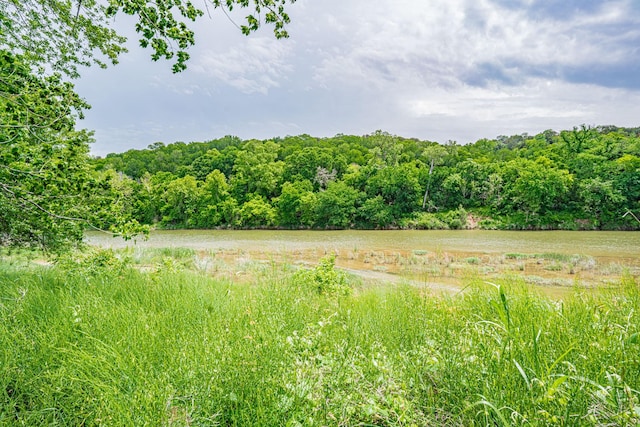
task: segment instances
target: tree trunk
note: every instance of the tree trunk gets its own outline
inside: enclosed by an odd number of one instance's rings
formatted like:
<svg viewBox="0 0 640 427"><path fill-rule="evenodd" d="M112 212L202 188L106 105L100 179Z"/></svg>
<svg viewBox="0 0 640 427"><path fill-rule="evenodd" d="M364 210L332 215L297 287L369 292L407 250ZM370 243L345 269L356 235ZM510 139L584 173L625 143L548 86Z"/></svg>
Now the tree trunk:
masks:
<svg viewBox="0 0 640 427"><path fill-rule="evenodd" d="M425 193L424 195L422 208L425 209L431 182L431 178L434 167L435 158L432 158L429 173L429 177Z"/></svg>

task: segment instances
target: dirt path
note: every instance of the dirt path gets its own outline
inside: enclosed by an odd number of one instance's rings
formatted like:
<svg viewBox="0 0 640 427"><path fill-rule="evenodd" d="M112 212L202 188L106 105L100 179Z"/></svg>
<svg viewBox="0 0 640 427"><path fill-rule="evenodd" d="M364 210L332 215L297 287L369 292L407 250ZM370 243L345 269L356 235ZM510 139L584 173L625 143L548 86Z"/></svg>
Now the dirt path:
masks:
<svg viewBox="0 0 640 427"><path fill-rule="evenodd" d="M347 268L339 268L343 271L361 278L366 281L370 281L386 283L403 284L408 284L413 286L427 288L436 291L443 291L451 293L457 293L461 291L461 288L443 283L430 282L411 280L395 274L366 270L359 270Z"/></svg>

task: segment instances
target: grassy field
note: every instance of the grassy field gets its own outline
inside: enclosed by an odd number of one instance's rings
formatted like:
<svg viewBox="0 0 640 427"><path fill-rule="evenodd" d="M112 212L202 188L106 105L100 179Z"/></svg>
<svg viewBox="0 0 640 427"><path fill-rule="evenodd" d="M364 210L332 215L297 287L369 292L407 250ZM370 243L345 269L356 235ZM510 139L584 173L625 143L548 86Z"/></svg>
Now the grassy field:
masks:
<svg viewBox="0 0 640 427"><path fill-rule="evenodd" d="M435 425L467 426L504 425L639 425L640 413L640 287L636 279L624 275L617 287L598 292L578 288L560 300L540 295L516 279L486 281L471 277L462 293L435 295L424 288L402 284L370 285L333 268L330 256L311 270L297 270L285 263L253 263L244 268L249 280L214 277L198 266L190 251L168 250L146 255L144 272L109 251L90 251L80 259L65 258L56 266L41 266L6 259L0 263L0 425L210 426Z"/></svg>

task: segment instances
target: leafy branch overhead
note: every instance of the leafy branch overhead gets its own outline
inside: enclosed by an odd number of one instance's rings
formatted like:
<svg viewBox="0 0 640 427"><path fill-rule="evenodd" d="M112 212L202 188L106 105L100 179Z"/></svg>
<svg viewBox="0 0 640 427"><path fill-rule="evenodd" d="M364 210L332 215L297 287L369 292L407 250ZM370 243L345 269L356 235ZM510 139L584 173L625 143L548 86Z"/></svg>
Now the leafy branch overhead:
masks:
<svg viewBox="0 0 640 427"><path fill-rule="evenodd" d="M117 64L119 55L127 51L125 46L126 38L118 34L112 27L113 20L120 12L138 18L134 28L140 35L139 44L152 50L151 56L153 60L165 59L174 61L172 68L174 72L183 71L189 58L187 49L195 44L195 34L190 24L205 14L203 10L197 7L189 0L110 0L106 3L94 0L9 0L0 2L0 48L22 55L31 63L46 69L62 72L72 77L79 77L78 67L95 64L104 68L108 63ZM243 34L247 35L255 31L263 24L272 25L275 38L287 38L288 33L285 27L291 20L285 10L287 0L205 0L204 7L208 12L212 9L223 9L225 13L236 8L249 9L244 24L239 26Z"/></svg>
<svg viewBox="0 0 640 427"><path fill-rule="evenodd" d="M106 10L107 16L115 16L119 10L129 15L135 15L140 19L136 25L136 31L141 34L140 45L145 48L152 47L152 60L177 58L172 68L175 73L186 69L186 61L190 58L185 49L195 44L195 34L181 18L190 21L194 21L205 13L188 0L157 0L153 2L144 2L136 0L110 0L109 5ZM239 26L243 34L248 35L258 29L262 22L274 25L274 36L279 39L289 37L284 25L289 23L290 19L285 10L286 0L255 0L251 2L247 0L210 0L212 7L232 11L235 7L250 8L255 12L246 16L246 24ZM173 41L177 44L177 48L172 45Z"/></svg>
<svg viewBox="0 0 640 427"><path fill-rule="evenodd" d="M109 63L116 64L119 55L127 50L124 45L127 39L119 35L112 29L104 6L97 4L95 0L79 0L74 2L63 0L11 0L0 2L0 48L22 56L25 62L34 66L34 70L61 72L72 77L79 77L78 67L94 65L104 67Z"/></svg>
<svg viewBox="0 0 640 427"><path fill-rule="evenodd" d="M0 148L0 243L38 246L54 249L81 238L83 225L88 218L86 209L89 194L96 192L88 189L93 185L87 165L88 144L91 137L86 131L75 131L75 118L78 111L87 105L73 92L71 83L61 82L59 75L43 77L33 75L21 59L7 52L0 52Z"/></svg>

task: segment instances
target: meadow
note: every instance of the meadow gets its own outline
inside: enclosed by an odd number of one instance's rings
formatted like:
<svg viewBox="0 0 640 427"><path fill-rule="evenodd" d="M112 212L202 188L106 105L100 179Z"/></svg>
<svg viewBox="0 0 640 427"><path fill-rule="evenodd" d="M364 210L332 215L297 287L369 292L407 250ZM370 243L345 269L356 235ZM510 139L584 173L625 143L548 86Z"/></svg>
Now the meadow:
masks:
<svg viewBox="0 0 640 427"><path fill-rule="evenodd" d="M640 422L640 285L633 275L623 273L615 285L598 291L577 286L559 297L545 296L517 277L467 277L462 291L442 293L408 283L372 283L335 268L331 254L307 269L284 262L246 262L241 279L228 275L211 275L191 250L169 249L148 250L141 254L96 249L59 259L55 265L38 265L19 257L4 257L0 263L0 425L119 426L247 426L334 426L419 426L552 425L635 426Z"/></svg>

